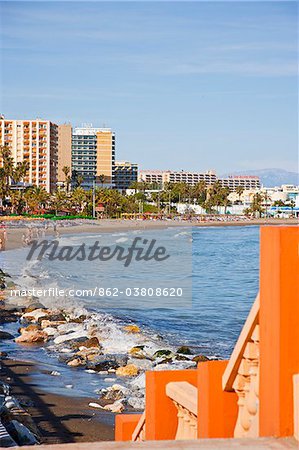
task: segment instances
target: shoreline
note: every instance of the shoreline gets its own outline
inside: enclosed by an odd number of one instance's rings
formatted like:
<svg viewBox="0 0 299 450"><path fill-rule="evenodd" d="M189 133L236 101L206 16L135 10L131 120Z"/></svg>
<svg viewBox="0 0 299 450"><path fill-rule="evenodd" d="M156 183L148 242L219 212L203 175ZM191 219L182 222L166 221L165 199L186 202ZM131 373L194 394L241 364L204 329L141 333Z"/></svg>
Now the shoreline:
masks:
<svg viewBox="0 0 299 450"><path fill-rule="evenodd" d="M12 387L12 395L25 400L25 407L29 412L37 425L41 429L42 443L46 444L88 442L114 439L113 431L114 413L108 410L103 411L104 402L100 403L103 397L96 399L87 395L81 397L74 391L73 396L58 394L51 389L46 388L47 379L45 379L45 387L35 381L36 374L43 373L39 362L28 362L13 356L13 352L8 351L8 358L1 357L1 363L4 368L1 372L1 379L5 382L9 381ZM171 227L183 227L202 226L206 227L223 226L248 226L265 224L265 220L260 221L241 222L207 222L198 224L182 222L128 223L124 221L116 223L107 223L99 225L89 224L71 226L59 229L59 234L72 234L106 232L118 232L131 230L160 229ZM55 318L50 316L66 311L48 310L49 317L43 318L51 322L45 329L52 325L49 337L50 342L57 335L67 334L70 330L58 333L57 329L59 325L55 324ZM22 326L38 326L41 331L45 328L41 325L42 321L27 318L18 324ZM148 343L143 334L139 329L141 341L136 341L132 348L138 349L138 345L143 344L147 347ZM25 228L12 228L7 230L16 236L16 230L20 240ZM127 350L129 360L125 364L139 362L135 359L136 355ZM274 221L267 221L266 225L282 225L291 221ZM162 364L165 370L169 369L166 353L164 354ZM19 320L27 305L18 305L20 313L16 314ZM148 366L139 369L139 375L143 375L144 370L157 370ZM78 323L70 315L66 320L69 325ZM100 404L99 409L92 409L88 406L90 402ZM36 304L36 298L33 313L38 310L47 308ZM168 349L166 342L161 341L159 349ZM15 238L13 248L20 248L20 242ZM92 339L94 335L89 331L85 338ZM173 353L173 363L177 359L178 351ZM154 351L152 347L149 357L153 359ZM102 337L97 334L99 341L103 345ZM190 364L194 359L186 361L186 356L184 363ZM53 378L47 374L50 385ZM101 351L106 355L105 344ZM297 221L292 221L292 225L299 225ZM40 343L40 347L46 348L46 344ZM123 384L121 379L113 382ZM118 398L114 397L112 401L117 403ZM64 348L70 350L68 343ZM147 358L139 360L145 363ZM74 359L78 353L71 355ZM77 370L75 365L71 370ZM84 368L89 369L88 363ZM47 230L50 235L52 230ZM5 325L2 329L6 332ZM89 315L85 318L89 321ZM124 396L126 402L127 395ZM67 360L63 361L67 364ZM129 386L125 383L125 387Z"/></svg>
<svg viewBox="0 0 299 450"><path fill-rule="evenodd" d="M101 322L101 317L81 308L69 309L50 309L42 305L37 298L11 304L11 299L5 298L5 289L2 293L0 312L0 338L5 345L7 341L6 352L0 352L1 371L0 380L11 387L11 394L31 418L39 430L38 440L45 444L88 442L114 439L114 421L115 413L138 412L144 409L145 370L171 370L196 367L198 360L207 360L206 356L180 352L170 347L161 337L154 339L129 321L126 325L122 323L107 323L107 316ZM116 351L110 348L109 333L113 333L113 325L115 325L119 339L129 338L125 349ZM46 357L42 362L26 353L26 349L31 350L41 349L45 351ZM47 359L54 356L63 365L61 369L53 363L50 371ZM85 383L93 390L78 390L79 383Z"/></svg>
<svg viewBox="0 0 299 450"><path fill-rule="evenodd" d="M125 232L134 230L138 230L142 231L163 229L171 227L208 227L251 226L264 226L299 225L299 219L295 218L291 219L253 219L247 220L207 221L200 222L196 221L177 221L173 220L159 221L144 221L112 220L104 219L96 222L72 225L71 221L67 223L63 222L47 222L48 227L45 231L45 236L54 236L56 232L54 229L55 224L59 235L91 233L92 234L118 232ZM6 228L7 237L4 250L7 251L22 248L24 247L23 240L24 233L31 227L36 225L36 220L32 222L28 221L28 226L10 227ZM49 228L49 225L53 225L53 229Z"/></svg>
<svg viewBox="0 0 299 450"><path fill-rule="evenodd" d="M32 418L40 433L41 443L49 445L64 443L107 441L114 440L114 419L113 414L108 412L99 410L95 411L88 407L88 403L94 399L86 397L67 397L42 390L32 380L32 375L41 371L37 364L11 359L1 359L1 366L0 379L10 385L12 393L28 412Z"/></svg>

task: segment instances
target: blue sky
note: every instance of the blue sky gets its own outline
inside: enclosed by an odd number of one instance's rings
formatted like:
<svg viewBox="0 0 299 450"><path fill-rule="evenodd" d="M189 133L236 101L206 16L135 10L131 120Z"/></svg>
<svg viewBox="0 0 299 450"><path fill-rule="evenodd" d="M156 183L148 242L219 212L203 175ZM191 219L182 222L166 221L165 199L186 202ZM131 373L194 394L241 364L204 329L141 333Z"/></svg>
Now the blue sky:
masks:
<svg viewBox="0 0 299 450"><path fill-rule="evenodd" d="M74 126L86 122L97 126L108 125L117 132L117 159L125 159L140 163L141 168L201 170L214 169L219 173L275 167L297 171L297 3L291 2L185 2L1 2L1 73L0 110L7 118L28 118L43 117L59 123L70 121Z"/></svg>

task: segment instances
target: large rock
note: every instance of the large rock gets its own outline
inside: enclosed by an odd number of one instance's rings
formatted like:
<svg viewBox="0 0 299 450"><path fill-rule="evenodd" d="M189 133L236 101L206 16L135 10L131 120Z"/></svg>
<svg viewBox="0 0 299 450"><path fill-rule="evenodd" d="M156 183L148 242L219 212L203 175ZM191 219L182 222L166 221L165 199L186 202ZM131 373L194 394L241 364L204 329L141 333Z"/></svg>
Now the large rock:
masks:
<svg viewBox="0 0 299 450"><path fill-rule="evenodd" d="M84 346L80 346L79 349L80 350L76 352L76 355L86 358L91 357L90 361L91 360L93 360L96 358L101 354L100 352L100 348L96 347L93 347L87 348Z"/></svg>
<svg viewBox="0 0 299 450"><path fill-rule="evenodd" d="M55 336L57 333L57 329L52 327L47 327L42 330L49 336Z"/></svg>
<svg viewBox="0 0 299 450"><path fill-rule="evenodd" d="M102 408L108 411L110 411L114 413L121 413L124 409L124 404L123 406L124 399L118 399L120 400L116 400L114 403L106 405Z"/></svg>
<svg viewBox="0 0 299 450"><path fill-rule="evenodd" d="M185 355L191 355L192 353L189 347L187 346L182 346L177 349L177 353Z"/></svg>
<svg viewBox="0 0 299 450"><path fill-rule="evenodd" d="M74 342L76 343L72 344L72 348L75 349L83 347L86 349L92 349L96 348L98 349L102 348L102 347L97 337L93 337L80 342Z"/></svg>
<svg viewBox="0 0 299 450"><path fill-rule="evenodd" d="M71 321L75 323L83 323L87 318L87 316L85 315L79 315L81 316L71 318Z"/></svg>
<svg viewBox="0 0 299 450"><path fill-rule="evenodd" d="M110 387L101 391L101 398L105 400L111 400L115 401L124 398L128 395L129 391L129 389L119 384L115 384Z"/></svg>
<svg viewBox="0 0 299 450"><path fill-rule="evenodd" d="M39 308L41 309L36 309L32 311L26 313L22 315L22 319L24 319L28 321L37 323L40 319L48 317L50 313L49 312L49 311Z"/></svg>
<svg viewBox="0 0 299 450"><path fill-rule="evenodd" d="M145 359L149 357L144 350L145 346L143 345L138 345L140 346L135 346L129 350L129 354L131 355L135 358L141 359Z"/></svg>
<svg viewBox="0 0 299 450"><path fill-rule="evenodd" d="M7 427L7 429L10 434L18 445L22 446L29 445L35 445L39 443L39 442L35 435L24 425L16 420L12 420Z"/></svg>
<svg viewBox="0 0 299 450"><path fill-rule="evenodd" d="M160 349L162 350L158 350L153 354L153 358L159 358L172 357L173 355L172 351L168 349Z"/></svg>
<svg viewBox="0 0 299 450"><path fill-rule="evenodd" d="M15 322L19 319L18 318L15 314L15 311L8 311L5 309L1 309L0 312L0 324L11 323L11 322Z"/></svg>
<svg viewBox="0 0 299 450"><path fill-rule="evenodd" d="M127 403L133 408L137 410L144 410L145 408L145 398L143 397L138 397L132 396L127 399Z"/></svg>
<svg viewBox="0 0 299 450"><path fill-rule="evenodd" d="M11 334L7 332L0 330L0 340L13 339L14 339L14 336Z"/></svg>
<svg viewBox="0 0 299 450"><path fill-rule="evenodd" d="M21 327L19 330L20 334L21 334L26 331L28 332L29 331L33 331L40 330L40 326L37 324L31 324L26 327Z"/></svg>
<svg viewBox="0 0 299 450"><path fill-rule="evenodd" d="M48 336L44 331L38 330L34 330L36 331L25 331L18 337L15 340L16 343L36 343L43 342L47 341Z"/></svg>
<svg viewBox="0 0 299 450"><path fill-rule="evenodd" d="M135 379L130 382L130 386L131 386L133 390L144 390L145 388L145 373L141 373L143 374L138 375Z"/></svg>
<svg viewBox="0 0 299 450"><path fill-rule="evenodd" d="M152 361L151 361L147 359L143 359L129 358L128 360L128 364L133 364L137 366L141 371L148 371L152 369L153 365Z"/></svg>
<svg viewBox="0 0 299 450"><path fill-rule="evenodd" d="M60 334L67 334L72 332L76 332L84 330L84 325L83 325L79 323L71 323L67 322L67 323L60 324L57 328Z"/></svg>
<svg viewBox="0 0 299 450"><path fill-rule="evenodd" d="M204 355L198 355L194 357L193 356L192 361L197 362L195 363L209 361L209 358Z"/></svg>
<svg viewBox="0 0 299 450"><path fill-rule="evenodd" d="M85 365L85 361L82 359L78 357L75 358L70 360L67 364L68 366L73 367L77 367Z"/></svg>
<svg viewBox="0 0 299 450"><path fill-rule="evenodd" d="M127 325L129 326L124 326L123 330L129 333L138 333L140 332L140 328L136 325Z"/></svg>
<svg viewBox="0 0 299 450"><path fill-rule="evenodd" d="M25 308L25 313L30 313L38 309L46 309L44 305L37 301L35 302L30 303L28 307Z"/></svg>
<svg viewBox="0 0 299 450"><path fill-rule="evenodd" d="M128 364L128 365L121 367L119 367L116 371L116 375L119 376L136 376L139 372L139 371L138 367L133 364Z"/></svg>
<svg viewBox="0 0 299 450"><path fill-rule="evenodd" d="M99 355L92 361L88 361L87 366L88 369L92 369L97 371L98 372L107 371L111 369L117 369L117 368L126 364L128 359L127 355L119 354L106 354L104 355Z"/></svg>
<svg viewBox="0 0 299 450"><path fill-rule="evenodd" d="M48 319L41 320L41 327L42 329L50 327L54 327L56 328L60 325L61 325L66 322L60 321L53 321L51 316L50 320L46 320Z"/></svg>
<svg viewBox="0 0 299 450"><path fill-rule="evenodd" d="M15 420L23 424L27 428L36 436L39 436L39 431L36 426L31 416L21 407L19 402L13 396L7 395L5 401L1 410L1 417L5 423L11 422Z"/></svg>
<svg viewBox="0 0 299 450"><path fill-rule="evenodd" d="M56 344L60 344L69 341L84 342L88 336L87 337L87 332L84 330L80 329L80 330L72 332L55 337L54 342Z"/></svg>
<svg viewBox="0 0 299 450"><path fill-rule="evenodd" d="M86 340L87 341L82 342L81 346L83 347L90 348L100 348L102 347L97 337L93 337Z"/></svg>

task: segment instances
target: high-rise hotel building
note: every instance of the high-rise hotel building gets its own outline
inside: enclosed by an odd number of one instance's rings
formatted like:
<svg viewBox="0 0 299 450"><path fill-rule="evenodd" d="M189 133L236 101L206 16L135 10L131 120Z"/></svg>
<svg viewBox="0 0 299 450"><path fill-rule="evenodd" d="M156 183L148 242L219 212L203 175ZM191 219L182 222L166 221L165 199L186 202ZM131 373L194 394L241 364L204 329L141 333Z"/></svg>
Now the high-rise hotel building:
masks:
<svg viewBox="0 0 299 450"><path fill-rule="evenodd" d="M74 128L72 134L72 174L82 175L84 179L82 186L88 189L92 187L94 182L97 186L110 187L114 187L115 153L115 133L109 128L95 128L91 126Z"/></svg>
<svg viewBox="0 0 299 450"><path fill-rule="evenodd" d="M15 163L25 161L29 161L29 168L27 176L22 180L29 185L34 185L45 188L49 192L55 191L57 179L58 137L58 129L57 125L47 120L35 119L37 120L7 120L1 116L0 121L0 144L3 146L7 145L10 149Z"/></svg>
<svg viewBox="0 0 299 450"><path fill-rule="evenodd" d="M58 182L61 183L65 182L65 175L63 171L64 166L70 168L70 176L71 174L71 167L72 163L71 159L72 151L72 126L69 122L64 124L58 125Z"/></svg>
<svg viewBox="0 0 299 450"><path fill-rule="evenodd" d="M129 189L134 182L137 182L138 176L138 166L136 163L132 163L127 161L116 161L115 164L115 188L123 192L127 189Z"/></svg>

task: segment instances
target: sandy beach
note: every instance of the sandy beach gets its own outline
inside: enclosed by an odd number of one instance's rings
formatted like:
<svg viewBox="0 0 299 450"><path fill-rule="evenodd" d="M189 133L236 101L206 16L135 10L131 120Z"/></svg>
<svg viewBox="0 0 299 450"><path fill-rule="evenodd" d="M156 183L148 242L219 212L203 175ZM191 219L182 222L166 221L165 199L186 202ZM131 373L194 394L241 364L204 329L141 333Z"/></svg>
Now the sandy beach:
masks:
<svg viewBox="0 0 299 450"><path fill-rule="evenodd" d="M160 229L170 227L192 227L239 226L284 225L299 225L297 217L292 219L260 219L242 220L210 221L180 221L176 220L154 221L147 220L143 221L115 220L103 220L91 223L86 220L84 224L76 225L72 225L68 220L68 224L63 221L59 222L53 222L46 231L45 236L51 236L55 235L54 226L55 223L60 236L61 235L68 234L95 233L94 234L110 232L124 232L132 230L139 230L141 231L153 229ZM22 237L28 228L23 226L17 227L11 227L7 226L7 238L5 244L5 250L12 250L23 246ZM34 222L28 222L28 226L36 226Z"/></svg>
<svg viewBox="0 0 299 450"><path fill-rule="evenodd" d="M41 435L41 443L48 444L52 444L78 442L87 442L113 440L114 436L113 415L106 412L92 410L88 407L88 403L93 400L86 397L66 397L41 390L31 379L32 374L37 373L41 370L38 366L30 363L9 359L3 359L1 363L0 379L4 382L9 383L13 395L24 404L26 409L30 414L34 421Z"/></svg>

